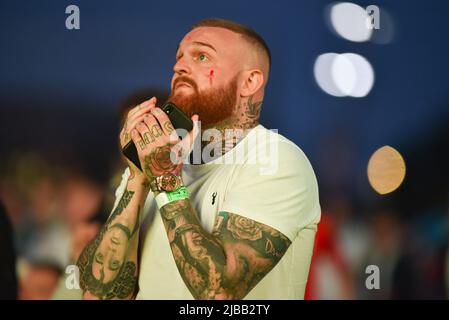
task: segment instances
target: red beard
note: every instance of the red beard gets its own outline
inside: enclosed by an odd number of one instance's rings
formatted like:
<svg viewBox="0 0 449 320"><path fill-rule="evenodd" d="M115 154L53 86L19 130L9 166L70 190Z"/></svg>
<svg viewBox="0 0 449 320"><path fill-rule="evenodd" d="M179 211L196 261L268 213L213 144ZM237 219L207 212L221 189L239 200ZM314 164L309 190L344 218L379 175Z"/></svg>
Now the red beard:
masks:
<svg viewBox="0 0 449 320"><path fill-rule="evenodd" d="M212 127L218 123L228 118L233 114L237 97L237 77L233 78L228 85L223 87L200 92L195 82L186 76L181 76L176 79L172 87L176 88L177 83L184 82L192 86L194 93L189 95L179 94L171 94L168 100L179 106L190 118L195 114L199 115L199 119L203 128Z"/></svg>

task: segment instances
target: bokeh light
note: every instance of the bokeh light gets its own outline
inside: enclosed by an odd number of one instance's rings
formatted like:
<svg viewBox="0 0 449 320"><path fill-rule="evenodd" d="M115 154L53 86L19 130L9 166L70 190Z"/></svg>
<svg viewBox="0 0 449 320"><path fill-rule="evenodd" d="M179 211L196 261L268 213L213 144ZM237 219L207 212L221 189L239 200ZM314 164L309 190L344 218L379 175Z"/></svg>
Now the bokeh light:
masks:
<svg viewBox="0 0 449 320"><path fill-rule="evenodd" d="M371 65L368 60L364 57L360 55L351 53L347 53L340 55L347 59L352 65L353 69L355 72L355 79L354 84L348 94L353 97L365 97L371 90L374 84L374 71Z"/></svg>
<svg viewBox="0 0 449 320"><path fill-rule="evenodd" d="M331 72L332 77L337 87L343 92L345 96L350 96L353 89L357 81L357 72L352 62L346 55L341 54L336 56L333 62Z"/></svg>
<svg viewBox="0 0 449 320"><path fill-rule="evenodd" d="M390 193L396 190L402 183L405 177L406 167L404 159L398 151L390 146L383 146L374 152L369 161L367 173L369 181L373 189L378 193L382 195Z"/></svg>
<svg viewBox="0 0 449 320"><path fill-rule="evenodd" d="M368 17L366 10L360 6L349 2L342 2L340 3L332 4L329 10L329 21L332 28L338 35L347 40L355 42L363 42L368 41L371 37L373 30L366 25Z"/></svg>
<svg viewBox="0 0 449 320"><path fill-rule="evenodd" d="M324 53L319 56L316 60L314 66L314 73L315 79L318 85L322 90L330 95L338 97L342 97L346 95L337 87L337 86L333 78L332 72L334 61L338 54L334 53Z"/></svg>
<svg viewBox="0 0 449 320"><path fill-rule="evenodd" d="M337 54L335 53L326 53L321 55L316 59L314 67L314 74L316 82L321 89L332 96L341 97L349 96L358 98L366 96L371 90L374 84L375 77L373 68L367 59L360 55L352 53Z"/></svg>

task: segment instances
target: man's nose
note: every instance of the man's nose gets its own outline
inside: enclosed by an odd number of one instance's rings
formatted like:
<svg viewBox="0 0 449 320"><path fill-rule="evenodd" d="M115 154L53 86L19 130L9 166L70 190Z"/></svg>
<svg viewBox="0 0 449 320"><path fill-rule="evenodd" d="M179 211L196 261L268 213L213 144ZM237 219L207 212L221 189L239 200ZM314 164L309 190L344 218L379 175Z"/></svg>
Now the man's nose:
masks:
<svg viewBox="0 0 449 320"><path fill-rule="evenodd" d="M179 58L173 68L174 73L180 75L185 74L189 74L191 70L187 63L185 58Z"/></svg>

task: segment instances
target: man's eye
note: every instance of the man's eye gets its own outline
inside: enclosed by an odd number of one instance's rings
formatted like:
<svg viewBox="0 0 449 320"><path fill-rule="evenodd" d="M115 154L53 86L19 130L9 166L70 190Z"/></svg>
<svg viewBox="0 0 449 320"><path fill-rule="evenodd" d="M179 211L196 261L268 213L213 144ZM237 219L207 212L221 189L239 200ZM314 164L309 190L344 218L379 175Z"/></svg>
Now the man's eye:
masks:
<svg viewBox="0 0 449 320"><path fill-rule="evenodd" d="M208 57L204 54L200 54L199 56L199 60L203 62L208 60Z"/></svg>

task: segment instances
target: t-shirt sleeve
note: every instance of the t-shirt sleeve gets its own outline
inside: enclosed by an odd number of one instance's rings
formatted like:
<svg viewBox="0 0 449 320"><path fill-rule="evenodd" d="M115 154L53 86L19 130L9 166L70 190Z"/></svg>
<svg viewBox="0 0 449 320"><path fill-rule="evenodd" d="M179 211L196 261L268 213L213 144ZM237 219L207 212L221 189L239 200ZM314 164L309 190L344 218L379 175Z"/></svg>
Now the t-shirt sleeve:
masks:
<svg viewBox="0 0 449 320"><path fill-rule="evenodd" d="M278 157L274 159L274 169L267 173L261 164L254 164L246 163L240 166L235 172L235 176L229 188L223 204L222 210L240 215L272 227L281 232L292 241L300 230L311 223L318 223L321 213L318 196L318 188L314 172L308 160L304 154L297 146L290 142L279 142L278 147Z"/></svg>

